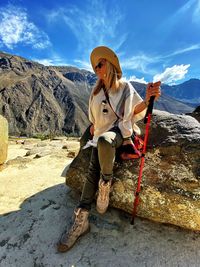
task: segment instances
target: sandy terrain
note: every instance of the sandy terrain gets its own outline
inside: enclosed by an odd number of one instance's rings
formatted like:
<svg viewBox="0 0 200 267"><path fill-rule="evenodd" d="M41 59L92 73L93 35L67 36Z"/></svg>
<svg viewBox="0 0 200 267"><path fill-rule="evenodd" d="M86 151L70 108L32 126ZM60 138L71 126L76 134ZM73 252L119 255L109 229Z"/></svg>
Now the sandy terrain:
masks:
<svg viewBox="0 0 200 267"><path fill-rule="evenodd" d="M39 141L31 140L22 145L10 141L7 167L0 171L0 266L5 267L9 266L18 267L68 266L81 267L90 266L95 267L108 266L132 266L141 267L145 266L194 267L200 266L200 238L199 234L170 226L162 225L137 218L134 226L130 225L130 219L128 215L118 210L109 208L108 212L103 216L97 213L94 204L90 216L91 232L83 238L67 253L61 254L56 251L56 244L61 234L70 224L73 210L80 196L64 185L64 179L61 175L62 171L72 160L73 151L77 153L80 144L75 140ZM29 155L25 156L28 151Z"/></svg>
<svg viewBox="0 0 200 267"><path fill-rule="evenodd" d="M29 141L23 145L19 144L15 144L15 142L11 142L9 146L8 153L8 159L9 167L6 168L0 173L1 181L0 195L1 199L0 208L0 213L6 213L15 210L19 209L20 204L27 198L38 192L54 185L60 184L63 180L60 176L62 169L71 162L72 158L67 158L67 151L62 150L54 152L57 154L50 153L43 157L34 159L34 156L38 153L25 157L27 151L28 151L38 144L35 144L36 140L32 140L34 141ZM78 141L72 141L68 143L69 150L77 150L79 146ZM47 146L42 146L47 143L46 141L40 142L38 140L40 146L38 148L38 152L42 151L47 150ZM55 144L58 148L62 148L62 142L58 141L52 141L51 144ZM16 163L11 161L17 158Z"/></svg>

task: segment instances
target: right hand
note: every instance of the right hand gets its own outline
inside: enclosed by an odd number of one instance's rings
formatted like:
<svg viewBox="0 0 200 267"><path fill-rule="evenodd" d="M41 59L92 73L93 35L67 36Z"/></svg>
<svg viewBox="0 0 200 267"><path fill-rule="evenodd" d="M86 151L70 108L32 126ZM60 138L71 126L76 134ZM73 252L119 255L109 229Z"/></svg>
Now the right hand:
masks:
<svg viewBox="0 0 200 267"><path fill-rule="evenodd" d="M155 100L156 100L160 97L161 93L160 87L161 83L159 80L158 82L154 83L149 83L147 86L146 91L145 102L148 103L149 103L150 98L151 96L155 96Z"/></svg>

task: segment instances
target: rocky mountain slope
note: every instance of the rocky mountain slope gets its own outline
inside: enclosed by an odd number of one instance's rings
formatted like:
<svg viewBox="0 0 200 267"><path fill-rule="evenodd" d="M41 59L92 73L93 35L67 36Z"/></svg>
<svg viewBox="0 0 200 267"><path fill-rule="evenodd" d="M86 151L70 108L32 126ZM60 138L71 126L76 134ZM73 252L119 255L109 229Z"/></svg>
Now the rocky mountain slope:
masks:
<svg viewBox="0 0 200 267"><path fill-rule="evenodd" d="M159 101L155 102L154 107L156 109L164 111L167 111L171 113L178 114L183 114L192 112L194 109L195 108L191 105L183 102L179 100L175 99L168 94L169 90L166 90L166 85L162 85L161 87L162 93L161 98L160 96ZM137 82L132 81L134 82L131 82L134 87L143 98L145 95L146 84L142 84ZM169 86L168 86L169 88L171 87ZM165 88L164 90L162 89Z"/></svg>
<svg viewBox="0 0 200 267"><path fill-rule="evenodd" d="M96 76L91 72L73 67L47 67L35 62L16 56L4 53L0 53L0 114L7 118L9 125L9 135L21 135L32 136L38 134L49 135L80 135L85 129L89 122L87 116L88 101L91 90L96 80ZM190 113L194 108L186 104L176 100L164 93L156 104L155 108L175 113ZM140 94L144 97L145 85L133 82L133 84Z"/></svg>
<svg viewBox="0 0 200 267"><path fill-rule="evenodd" d="M191 79L181 84L171 86L165 85L162 86L163 91L167 94L172 97L180 100L185 102L199 104L200 102L200 80L198 79Z"/></svg>
<svg viewBox="0 0 200 267"><path fill-rule="evenodd" d="M16 134L32 136L36 133L50 134L50 132L53 134L80 134L88 123L87 114L87 100L91 89L89 84L78 80L74 82L65 77L66 72L63 67L60 72L57 68L46 67L35 62L28 61L22 58L0 53L0 113L9 120L10 134ZM79 69L69 68L70 72L75 72L78 77Z"/></svg>

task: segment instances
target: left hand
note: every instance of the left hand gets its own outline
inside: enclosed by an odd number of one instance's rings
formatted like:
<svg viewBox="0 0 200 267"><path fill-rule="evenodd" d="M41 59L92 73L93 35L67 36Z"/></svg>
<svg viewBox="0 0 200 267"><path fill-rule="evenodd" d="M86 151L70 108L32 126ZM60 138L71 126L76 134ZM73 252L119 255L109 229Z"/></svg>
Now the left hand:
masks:
<svg viewBox="0 0 200 267"><path fill-rule="evenodd" d="M155 100L156 100L160 97L161 93L160 87L161 83L159 80L158 82L154 83L148 83L146 90L145 102L147 102L148 103L150 99L151 96L155 96Z"/></svg>

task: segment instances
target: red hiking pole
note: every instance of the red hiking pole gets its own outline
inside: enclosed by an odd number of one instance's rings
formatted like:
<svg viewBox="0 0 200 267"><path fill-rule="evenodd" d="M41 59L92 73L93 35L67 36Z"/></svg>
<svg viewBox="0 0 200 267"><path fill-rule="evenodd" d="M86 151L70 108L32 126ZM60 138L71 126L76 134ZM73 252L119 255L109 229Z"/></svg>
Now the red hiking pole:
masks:
<svg viewBox="0 0 200 267"><path fill-rule="evenodd" d="M145 160L146 147L148 138L150 124L152 112L153 111L153 107L155 96L151 96L147 110L144 120L144 122L146 125L144 141L142 152L142 156L141 157L139 173L138 177L137 188L135 194L135 196L133 210L131 223L133 226L134 222L134 219L136 215L137 211L137 207L139 203L139 197L141 185L142 176Z"/></svg>

